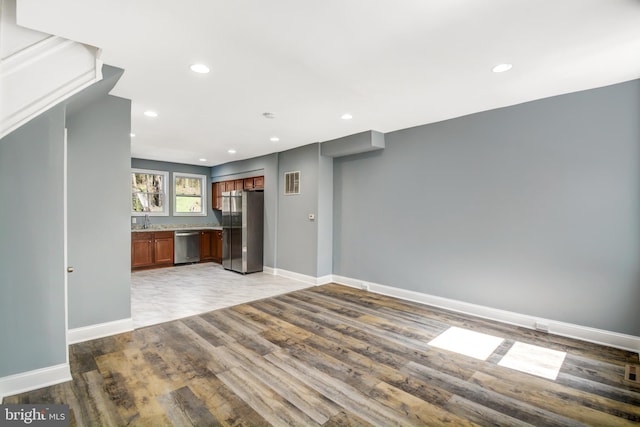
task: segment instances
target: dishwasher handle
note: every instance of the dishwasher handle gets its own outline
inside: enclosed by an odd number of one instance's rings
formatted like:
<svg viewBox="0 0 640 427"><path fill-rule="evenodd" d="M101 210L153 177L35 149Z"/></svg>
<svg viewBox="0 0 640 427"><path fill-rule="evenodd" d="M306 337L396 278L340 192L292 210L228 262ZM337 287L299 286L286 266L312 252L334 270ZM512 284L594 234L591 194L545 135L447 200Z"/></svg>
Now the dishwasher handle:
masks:
<svg viewBox="0 0 640 427"><path fill-rule="evenodd" d="M198 235L201 233L198 231L185 231L183 232L175 231L175 235L176 237L191 236Z"/></svg>

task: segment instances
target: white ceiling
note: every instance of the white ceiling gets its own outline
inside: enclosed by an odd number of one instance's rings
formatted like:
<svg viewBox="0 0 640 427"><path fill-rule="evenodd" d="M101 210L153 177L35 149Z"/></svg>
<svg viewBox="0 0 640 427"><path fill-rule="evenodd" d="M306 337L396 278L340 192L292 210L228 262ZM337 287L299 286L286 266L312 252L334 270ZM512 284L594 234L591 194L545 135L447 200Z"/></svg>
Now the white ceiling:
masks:
<svg viewBox="0 0 640 427"><path fill-rule="evenodd" d="M132 99L132 157L210 166L328 140L370 129L386 132L564 93L640 78L640 0L185 0L18 0L19 24L103 48L102 61L126 70L111 94ZM195 62L205 63L213 70L207 75L194 74L188 67ZM513 70L500 74L490 72L494 65L505 62L513 63ZM153 120L142 115L145 110L156 110L159 116ZM263 112L274 112L276 119L264 119ZM346 111L354 116L349 122L340 118ZM270 142L271 136L279 136L280 142Z"/></svg>

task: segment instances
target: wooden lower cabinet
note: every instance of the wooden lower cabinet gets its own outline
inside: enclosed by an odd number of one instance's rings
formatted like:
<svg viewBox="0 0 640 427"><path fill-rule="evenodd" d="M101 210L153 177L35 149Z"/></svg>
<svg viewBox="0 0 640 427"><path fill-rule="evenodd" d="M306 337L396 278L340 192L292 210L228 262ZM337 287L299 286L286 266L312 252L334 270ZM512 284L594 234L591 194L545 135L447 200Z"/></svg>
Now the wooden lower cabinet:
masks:
<svg viewBox="0 0 640 427"><path fill-rule="evenodd" d="M200 233L200 262L213 261L213 250L212 252L213 247L212 243L213 237L213 231L207 230L202 230Z"/></svg>
<svg viewBox="0 0 640 427"><path fill-rule="evenodd" d="M168 266L174 265L174 231L158 231L154 232L131 232L131 269L141 269ZM200 230L200 262L222 262L222 230Z"/></svg>
<svg viewBox="0 0 640 427"><path fill-rule="evenodd" d="M173 265L174 261L174 233L171 231L163 232L132 232L131 243L131 265L132 269L162 266Z"/></svg>
<svg viewBox="0 0 640 427"><path fill-rule="evenodd" d="M166 232L154 232L154 261L155 265L174 265L174 232L170 231Z"/></svg>
<svg viewBox="0 0 640 427"><path fill-rule="evenodd" d="M214 234L213 247L213 257L215 262L222 263L222 254L223 238L223 234L222 230L215 230L213 236Z"/></svg>
<svg viewBox="0 0 640 427"><path fill-rule="evenodd" d="M222 231L218 230L202 230L200 238L200 262L207 262L211 261L219 263L221 262L222 254Z"/></svg>
<svg viewBox="0 0 640 427"><path fill-rule="evenodd" d="M137 233L132 233L131 250L131 268L137 268L152 266L154 262L153 257L153 233L147 232L139 232Z"/></svg>

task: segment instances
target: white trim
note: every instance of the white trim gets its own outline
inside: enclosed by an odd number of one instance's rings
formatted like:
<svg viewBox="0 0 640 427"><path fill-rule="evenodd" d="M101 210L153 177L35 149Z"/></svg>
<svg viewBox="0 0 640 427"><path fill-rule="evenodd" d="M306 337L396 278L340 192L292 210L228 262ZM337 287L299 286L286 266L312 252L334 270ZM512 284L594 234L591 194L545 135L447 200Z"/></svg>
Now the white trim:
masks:
<svg viewBox="0 0 640 427"><path fill-rule="evenodd" d="M332 282L332 275L328 275L317 278L312 276L306 275L299 273L281 269L268 267L263 267L263 272L284 277L296 280L313 285L327 284Z"/></svg>
<svg viewBox="0 0 640 427"><path fill-rule="evenodd" d="M37 73L37 84L33 85L17 94L8 94L4 107L0 112L0 138L20 127L47 109L62 102L102 78L101 70L97 69L102 64L97 58L99 49L57 36L48 36L29 45L20 47L1 60L0 92L8 86L20 87L20 82ZM13 21L7 28L10 33L18 27ZM32 76L30 82L34 81Z"/></svg>
<svg viewBox="0 0 640 427"><path fill-rule="evenodd" d="M169 183L170 175L168 171L135 168L131 168L131 174L137 173L142 174L163 175L164 206L162 212L138 212L133 210L133 202L131 199L130 204L131 216L169 216L170 214L169 201L170 203L169 191L170 185ZM130 192L133 194L133 191Z"/></svg>
<svg viewBox="0 0 640 427"><path fill-rule="evenodd" d="M329 284L333 282L333 275L324 275L326 276L321 276L317 278L316 279L316 285L322 285Z"/></svg>
<svg viewBox="0 0 640 427"><path fill-rule="evenodd" d="M81 342L104 337L121 333L128 332L134 330L132 318L126 318L118 320L68 330L67 339L69 344L73 344Z"/></svg>
<svg viewBox="0 0 640 427"><path fill-rule="evenodd" d="M273 270L273 274L276 275L296 280L313 285L317 285L317 280L315 277L294 272L277 268Z"/></svg>
<svg viewBox="0 0 640 427"><path fill-rule="evenodd" d="M276 275L275 270L274 268L266 266L263 266L263 272L267 274Z"/></svg>
<svg viewBox="0 0 640 427"><path fill-rule="evenodd" d="M536 324L543 324L548 325L549 333L557 335L634 352L640 352L640 337L578 325L512 312L422 293L336 275L332 275L333 282L359 289L364 289L376 293L416 302L478 317L531 329L535 329Z"/></svg>
<svg viewBox="0 0 640 427"><path fill-rule="evenodd" d="M66 362L69 365L69 356L68 327L68 270L69 266L68 261L68 130L65 125L64 131L63 154L63 264L64 278L63 282L64 288L64 307L65 329L65 340Z"/></svg>
<svg viewBox="0 0 640 427"><path fill-rule="evenodd" d="M72 380L69 363L65 363L48 367L25 372L0 378L0 403L4 397L36 389L53 385Z"/></svg>
<svg viewBox="0 0 640 427"><path fill-rule="evenodd" d="M0 128L0 139L22 126L51 107L60 103L90 86L98 81L94 79L95 70L88 70L61 86L47 93L35 100L15 111L8 116L4 118L3 123L8 127Z"/></svg>

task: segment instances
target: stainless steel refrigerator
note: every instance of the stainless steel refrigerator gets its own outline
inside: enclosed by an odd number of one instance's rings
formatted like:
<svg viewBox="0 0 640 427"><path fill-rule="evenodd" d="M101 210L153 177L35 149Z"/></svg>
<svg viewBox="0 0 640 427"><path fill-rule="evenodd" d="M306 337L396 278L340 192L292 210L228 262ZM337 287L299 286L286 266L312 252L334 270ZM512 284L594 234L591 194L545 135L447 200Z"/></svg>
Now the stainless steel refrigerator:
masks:
<svg viewBox="0 0 640 427"><path fill-rule="evenodd" d="M262 190L252 191L234 191L222 193L222 210L223 244L222 264L224 268L244 274L263 270L263 228L264 206L264 194Z"/></svg>

